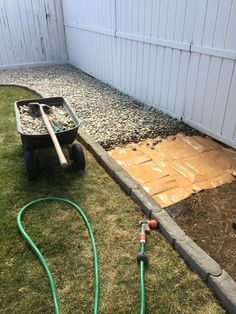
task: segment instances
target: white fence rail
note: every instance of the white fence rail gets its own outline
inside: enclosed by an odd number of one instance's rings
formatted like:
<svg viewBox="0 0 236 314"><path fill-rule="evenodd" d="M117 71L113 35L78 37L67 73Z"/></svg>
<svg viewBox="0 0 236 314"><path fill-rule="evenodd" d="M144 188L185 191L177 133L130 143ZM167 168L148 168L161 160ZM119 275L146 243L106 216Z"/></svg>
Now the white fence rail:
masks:
<svg viewBox="0 0 236 314"><path fill-rule="evenodd" d="M236 0L99 0L63 0L64 20L69 58L70 62L90 74L143 101L184 120L188 123L210 135L236 148L236 70L235 66L236 56Z"/></svg>
<svg viewBox="0 0 236 314"><path fill-rule="evenodd" d="M65 62L67 59L67 52L66 48L61 0L0 0L0 69L23 66L46 64L53 64Z"/></svg>

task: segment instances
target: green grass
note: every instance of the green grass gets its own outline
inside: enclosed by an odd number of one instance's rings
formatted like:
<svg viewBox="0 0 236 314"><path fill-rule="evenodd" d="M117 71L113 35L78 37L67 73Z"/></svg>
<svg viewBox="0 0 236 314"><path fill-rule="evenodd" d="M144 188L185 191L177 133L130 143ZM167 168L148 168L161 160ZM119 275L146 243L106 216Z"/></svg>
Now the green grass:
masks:
<svg viewBox="0 0 236 314"><path fill-rule="evenodd" d="M17 230L16 219L18 209L31 200L46 196L65 197L77 203L87 214L94 231L99 253L101 284L100 313L138 313L139 305L139 271L136 261L136 253L139 248L139 232L138 221L144 217L138 207L105 172L97 163L90 153L86 152L87 167L84 173L61 168L53 150L40 151L39 157L41 164L41 174L37 182L28 182L25 175L22 147L19 136L16 131L13 103L18 99L32 98L37 96L21 88L11 87L0 87L0 219L0 313L52 313L53 309L48 282L36 257L29 249ZM90 243L86 229L77 213L61 204L50 204L34 207L24 216L24 226L47 260L56 283L61 313L91 313L93 305L93 267ZM145 273L148 313L222 313L223 311L205 284L184 263L159 232L154 231L148 236L147 249L150 259L150 267Z"/></svg>

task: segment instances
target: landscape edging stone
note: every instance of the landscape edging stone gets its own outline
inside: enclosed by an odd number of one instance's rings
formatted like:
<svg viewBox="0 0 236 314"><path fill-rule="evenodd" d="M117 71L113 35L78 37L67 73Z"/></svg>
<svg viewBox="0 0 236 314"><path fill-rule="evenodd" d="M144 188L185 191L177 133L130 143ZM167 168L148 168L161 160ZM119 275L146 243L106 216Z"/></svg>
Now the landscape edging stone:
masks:
<svg viewBox="0 0 236 314"><path fill-rule="evenodd" d="M158 221L161 233L164 235L174 248L174 246L176 241L179 240L184 240L186 236L185 233L174 221L167 213L163 208L160 212L152 212L151 217L152 219L156 219Z"/></svg>
<svg viewBox="0 0 236 314"><path fill-rule="evenodd" d="M207 282L209 286L220 301L230 314L235 314L236 312L236 284L234 280L223 270L222 271L221 275L216 277L211 275L209 277Z"/></svg>
<svg viewBox="0 0 236 314"><path fill-rule="evenodd" d="M191 239L187 236L182 240L176 240L175 245L175 249L179 254L193 270L197 272L200 277L205 281L207 281L210 275L215 276L220 276L222 272L222 270L218 263L216 263L214 259L213 259L203 250Z"/></svg>
<svg viewBox="0 0 236 314"><path fill-rule="evenodd" d="M133 190L139 189L140 185L137 182L137 181L132 178L125 170L120 170L122 171L114 171L113 179L114 177L114 179L128 195L131 196L132 189Z"/></svg>
<svg viewBox="0 0 236 314"><path fill-rule="evenodd" d="M143 212L147 215L150 220L152 212L159 212L162 210L158 203L141 187L139 188L141 189L133 190L131 192L131 197L135 203L137 203L141 208Z"/></svg>

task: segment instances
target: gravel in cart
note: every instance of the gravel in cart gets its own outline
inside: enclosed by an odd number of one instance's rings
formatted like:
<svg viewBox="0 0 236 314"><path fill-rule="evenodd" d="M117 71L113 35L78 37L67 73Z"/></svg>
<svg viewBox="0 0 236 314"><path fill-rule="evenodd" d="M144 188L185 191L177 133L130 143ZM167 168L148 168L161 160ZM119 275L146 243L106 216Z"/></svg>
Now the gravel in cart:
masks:
<svg viewBox="0 0 236 314"><path fill-rule="evenodd" d="M22 132L26 134L43 134L48 133L47 129L43 120L40 113L38 108L31 107L27 105L24 105L19 108L21 124ZM54 128L60 125L63 130L67 130L72 128L75 126L73 121L69 114L61 107L51 106L51 110L47 113L49 120Z"/></svg>

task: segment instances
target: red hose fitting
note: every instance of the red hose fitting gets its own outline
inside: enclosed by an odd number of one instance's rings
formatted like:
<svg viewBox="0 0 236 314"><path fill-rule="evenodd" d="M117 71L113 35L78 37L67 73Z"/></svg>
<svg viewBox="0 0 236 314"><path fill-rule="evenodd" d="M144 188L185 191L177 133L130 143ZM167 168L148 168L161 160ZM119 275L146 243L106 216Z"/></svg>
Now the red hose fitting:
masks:
<svg viewBox="0 0 236 314"><path fill-rule="evenodd" d="M151 229L157 229L158 227L158 221L153 219L154 220L150 220L148 224L148 227Z"/></svg>

